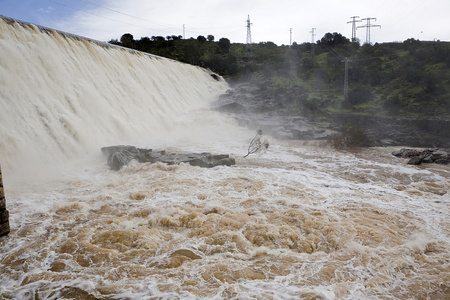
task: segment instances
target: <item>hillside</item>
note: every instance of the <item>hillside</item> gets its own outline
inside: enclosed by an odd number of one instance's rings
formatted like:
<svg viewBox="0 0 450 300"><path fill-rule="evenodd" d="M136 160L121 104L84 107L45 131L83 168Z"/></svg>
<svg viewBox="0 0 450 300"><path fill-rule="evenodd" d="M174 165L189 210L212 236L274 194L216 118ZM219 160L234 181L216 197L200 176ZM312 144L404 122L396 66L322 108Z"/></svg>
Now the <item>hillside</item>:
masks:
<svg viewBox="0 0 450 300"><path fill-rule="evenodd" d="M450 42L423 42L412 39L401 42L359 46L338 33L328 34L314 44L309 43L278 46L270 42L250 45L232 44L225 37L216 42L213 36L185 40L178 36L143 38L134 41L132 34L124 34L120 41L109 41L124 46L209 68L233 81L255 79L272 92L284 97L289 93L293 107L299 106L299 113L305 109L316 114L321 111L340 112L347 112L388 116L397 116L409 118L446 118L450 111ZM344 90L345 58L348 58L348 98L344 100Z"/></svg>
<svg viewBox="0 0 450 300"><path fill-rule="evenodd" d="M373 119L381 125L396 121L399 128L416 120L436 122L425 126L427 134L438 135L438 140L446 140L450 134L449 129L441 128L450 118L450 43L437 41L433 42L410 39L405 41L371 45L365 44L353 43L339 33L326 33L322 39L313 44L309 43L278 46L271 42L248 45L242 44L233 44L225 37L216 42L213 36L185 40L180 37L155 37L136 40L129 34L122 35L121 41L110 41L114 43L208 68L226 77L232 87L238 86L260 102L260 110L277 111L284 114L322 120L343 125L343 119L362 120ZM442 145L441 141L433 143L428 140L418 145ZM347 97L344 93L346 65L347 63ZM404 133L388 138L395 140ZM420 134L414 131L411 138Z"/></svg>

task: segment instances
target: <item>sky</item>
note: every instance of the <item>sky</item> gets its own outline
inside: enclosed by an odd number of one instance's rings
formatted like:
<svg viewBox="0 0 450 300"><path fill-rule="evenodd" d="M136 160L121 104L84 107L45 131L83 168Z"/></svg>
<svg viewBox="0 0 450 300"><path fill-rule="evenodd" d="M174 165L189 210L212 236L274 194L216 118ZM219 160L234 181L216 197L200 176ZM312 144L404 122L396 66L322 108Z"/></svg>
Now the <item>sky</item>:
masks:
<svg viewBox="0 0 450 300"><path fill-rule="evenodd" d="M227 38L233 43L247 43L247 21L250 16L251 42L256 43L272 41L278 45L288 45L292 42L302 43L320 40L327 33L338 32L350 39L352 35L352 16L358 16L356 26L364 26L357 29L357 38L363 43L367 41L367 25L370 24L370 43L401 42L409 38L431 41L435 40L450 41L450 0L269 0L100 0L0 0L0 15L101 41L107 41L120 38L124 33L131 33L136 40L142 37L180 35L186 38L213 35L216 41L223 37Z"/></svg>

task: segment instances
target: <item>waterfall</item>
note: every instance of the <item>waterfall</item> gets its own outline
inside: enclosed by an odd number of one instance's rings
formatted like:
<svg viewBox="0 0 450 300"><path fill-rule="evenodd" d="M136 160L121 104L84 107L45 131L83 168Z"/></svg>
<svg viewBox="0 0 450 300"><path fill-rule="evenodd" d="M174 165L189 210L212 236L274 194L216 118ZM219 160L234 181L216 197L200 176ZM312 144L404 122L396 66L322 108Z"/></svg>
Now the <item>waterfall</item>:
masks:
<svg viewBox="0 0 450 300"><path fill-rule="evenodd" d="M0 157L6 166L22 163L40 162L45 164L72 159L93 151L98 151L101 146L137 141L167 139L187 129L186 121L199 110L208 109L208 103L227 89L227 84L222 78L215 76L208 70L160 57L139 52L6 18L0 17Z"/></svg>

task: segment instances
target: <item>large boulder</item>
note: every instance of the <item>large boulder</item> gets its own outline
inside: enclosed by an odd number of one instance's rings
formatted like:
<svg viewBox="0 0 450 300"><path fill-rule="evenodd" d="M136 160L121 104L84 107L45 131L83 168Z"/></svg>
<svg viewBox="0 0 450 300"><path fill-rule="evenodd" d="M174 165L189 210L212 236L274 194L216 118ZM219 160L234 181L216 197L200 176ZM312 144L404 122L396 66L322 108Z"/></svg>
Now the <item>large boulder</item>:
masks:
<svg viewBox="0 0 450 300"><path fill-rule="evenodd" d="M193 166L197 166L205 168L211 168L217 166L230 166L235 164L235 159L227 154L221 154L215 155L208 153L173 153L167 154L165 150L155 152L151 149L143 149L130 146L118 145L120 146L113 146L100 148L102 152L107 158L107 162L112 170L120 170L123 166L128 164L132 159L142 163L149 162L151 163L160 162L171 165L183 163L187 163Z"/></svg>
<svg viewBox="0 0 450 300"><path fill-rule="evenodd" d="M442 150L435 148L427 149L423 150L411 149L404 148L397 151L392 152L392 155L399 157L405 158L409 158L408 164L414 165L418 165L422 163L429 163L446 164L450 164L450 151Z"/></svg>

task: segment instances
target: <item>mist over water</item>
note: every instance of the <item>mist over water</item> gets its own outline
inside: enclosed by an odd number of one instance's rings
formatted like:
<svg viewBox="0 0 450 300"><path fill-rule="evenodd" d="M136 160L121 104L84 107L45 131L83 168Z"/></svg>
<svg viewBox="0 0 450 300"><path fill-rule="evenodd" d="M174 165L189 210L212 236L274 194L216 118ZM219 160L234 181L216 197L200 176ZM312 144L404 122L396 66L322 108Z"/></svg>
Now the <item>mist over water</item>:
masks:
<svg viewBox="0 0 450 300"><path fill-rule="evenodd" d="M254 132L237 126L236 122L210 109L208 105L229 87L223 80L217 81L206 70L85 40L23 24L9 24L0 18L0 155L12 233L0 239L0 298L11 299L448 299L450 295L450 168L442 165L411 166L390 154L394 148L369 148L354 152L337 152L324 142L280 141L269 137L270 147L266 153L243 158ZM236 166L207 169L186 165L142 164L134 162L117 172L109 170L99 148L116 144L130 144L141 147L182 151L228 153L236 158Z"/></svg>

